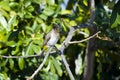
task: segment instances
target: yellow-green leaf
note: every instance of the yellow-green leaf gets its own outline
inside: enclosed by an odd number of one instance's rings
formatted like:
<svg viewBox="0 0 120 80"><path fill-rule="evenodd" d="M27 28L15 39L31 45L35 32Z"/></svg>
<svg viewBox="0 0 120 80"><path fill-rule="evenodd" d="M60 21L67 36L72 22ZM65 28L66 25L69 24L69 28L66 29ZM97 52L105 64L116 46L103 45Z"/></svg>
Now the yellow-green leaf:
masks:
<svg viewBox="0 0 120 80"><path fill-rule="evenodd" d="M9 63L10 67L9 65L10 69L12 69L14 68L14 60L13 59L9 59Z"/></svg>
<svg viewBox="0 0 120 80"><path fill-rule="evenodd" d="M62 12L61 10L61 15L71 14L70 15L73 13L69 10L63 10Z"/></svg>
<svg viewBox="0 0 120 80"><path fill-rule="evenodd" d="M55 69L56 67L57 73L60 75L58 76L62 76L63 71L62 70L59 64L55 59L55 58L52 57L53 62Z"/></svg>
<svg viewBox="0 0 120 80"><path fill-rule="evenodd" d="M88 1L87 0L83 0L84 5L87 6L88 6Z"/></svg>
<svg viewBox="0 0 120 80"><path fill-rule="evenodd" d="M6 11L10 11L9 2L8 0L0 2L0 7L6 10Z"/></svg>
<svg viewBox="0 0 120 80"><path fill-rule="evenodd" d="M25 63L24 64L24 59L23 58L19 58L18 61L18 65L21 70L23 70Z"/></svg>

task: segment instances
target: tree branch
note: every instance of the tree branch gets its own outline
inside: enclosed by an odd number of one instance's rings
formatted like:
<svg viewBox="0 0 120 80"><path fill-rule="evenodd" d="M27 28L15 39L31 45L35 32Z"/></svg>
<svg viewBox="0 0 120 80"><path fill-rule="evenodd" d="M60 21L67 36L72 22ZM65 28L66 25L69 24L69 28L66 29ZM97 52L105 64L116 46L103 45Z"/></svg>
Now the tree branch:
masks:
<svg viewBox="0 0 120 80"><path fill-rule="evenodd" d="M37 69L38 70L33 71L35 72L26 80L32 80L37 73L41 70L45 63L50 53L53 48L54 47L50 47L49 51L47 52L45 57L43 61L39 66Z"/></svg>
<svg viewBox="0 0 120 80"><path fill-rule="evenodd" d="M102 32L100 31L98 31L98 32L91 36L85 39L78 41L74 41L68 43L71 44L72 44L84 42L96 36L100 33Z"/></svg>
<svg viewBox="0 0 120 80"><path fill-rule="evenodd" d="M65 66L71 80L75 80L75 79L70 69L66 59L65 58L64 53L64 49L68 46L68 42L72 39L72 36L75 30L73 27L71 27L66 39L65 40L62 44L60 49L59 49L61 53L61 57Z"/></svg>
<svg viewBox="0 0 120 80"><path fill-rule="evenodd" d="M65 48L69 45L69 43L71 40L75 31L77 30L75 29L84 28L90 25L88 24L90 23L86 23L84 24L79 24L81 25L71 27L66 39L64 41L61 45L60 49L58 50L61 52L61 56L64 64L68 73L71 80L75 80L75 79L70 69L66 59L65 60L64 52Z"/></svg>
<svg viewBox="0 0 120 80"><path fill-rule="evenodd" d="M8 56L0 55L1 58L29 58L36 57L40 57L41 56L41 52L40 54L33 55L23 56Z"/></svg>

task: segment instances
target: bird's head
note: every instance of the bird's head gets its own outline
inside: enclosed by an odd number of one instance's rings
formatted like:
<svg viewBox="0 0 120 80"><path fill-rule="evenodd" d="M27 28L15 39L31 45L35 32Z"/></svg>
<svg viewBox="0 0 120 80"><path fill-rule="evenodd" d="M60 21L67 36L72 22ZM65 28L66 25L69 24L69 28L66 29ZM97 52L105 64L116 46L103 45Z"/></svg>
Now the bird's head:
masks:
<svg viewBox="0 0 120 80"><path fill-rule="evenodd" d="M60 28L58 24L53 24L53 28L56 32L60 32Z"/></svg>

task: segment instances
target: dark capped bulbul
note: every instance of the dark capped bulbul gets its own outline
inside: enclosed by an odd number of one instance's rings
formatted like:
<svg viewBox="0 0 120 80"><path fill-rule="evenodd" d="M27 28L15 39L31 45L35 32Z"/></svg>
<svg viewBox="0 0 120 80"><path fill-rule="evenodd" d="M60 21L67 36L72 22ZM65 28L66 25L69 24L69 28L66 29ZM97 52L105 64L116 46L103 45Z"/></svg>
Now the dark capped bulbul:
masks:
<svg viewBox="0 0 120 80"><path fill-rule="evenodd" d="M54 46L56 44L60 37L60 29L58 24L53 24L53 28L45 37L44 44L43 42L43 47L46 46Z"/></svg>

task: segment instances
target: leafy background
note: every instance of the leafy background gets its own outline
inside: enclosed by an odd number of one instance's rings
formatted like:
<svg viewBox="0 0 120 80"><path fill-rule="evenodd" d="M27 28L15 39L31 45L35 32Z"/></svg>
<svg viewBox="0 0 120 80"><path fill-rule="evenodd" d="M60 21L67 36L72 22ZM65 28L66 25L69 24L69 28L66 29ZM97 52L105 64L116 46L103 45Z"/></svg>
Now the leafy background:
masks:
<svg viewBox="0 0 120 80"><path fill-rule="evenodd" d="M30 55L39 54L42 50L42 42L43 44L45 34L49 32L51 30L53 23L58 23L60 26L61 31L61 35L60 39L56 45L59 48L61 44L64 40L66 37L70 27L73 26L84 23L89 19L90 14L88 0L69 0L65 6L63 0L0 0L0 55L13 56L26 56ZM111 1L107 0L97 0L95 1L96 7L96 17L94 22L95 24L102 33L98 36L97 41L98 41L96 45L98 46L95 54L94 71L93 80L112 80L117 77L120 76L120 41L120 6L120 1L114 0ZM5 59L1 57L0 58L0 80L23 80L32 74L43 60L43 58L34 57L32 58ZM63 64L61 58L59 54L51 54L47 60L44 67L43 68L39 73L39 74L35 76L35 80L60 80L60 79L64 80L68 80L70 78L69 77ZM86 42L77 44L73 44L67 47L67 48L64 53L72 71L76 79L76 80L80 80L82 78L84 66L84 60L85 52L87 41ZM80 40L86 38L89 34L89 30L86 28L82 29L76 31L72 40ZM61 9L61 5L64 5L65 9ZM83 31L86 35L81 34Z"/></svg>

